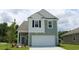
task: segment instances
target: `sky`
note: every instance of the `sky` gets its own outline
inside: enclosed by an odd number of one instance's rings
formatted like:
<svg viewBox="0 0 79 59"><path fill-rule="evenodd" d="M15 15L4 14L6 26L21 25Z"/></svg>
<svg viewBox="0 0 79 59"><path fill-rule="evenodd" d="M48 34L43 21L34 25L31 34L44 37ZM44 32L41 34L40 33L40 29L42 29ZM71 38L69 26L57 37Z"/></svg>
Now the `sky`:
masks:
<svg viewBox="0 0 79 59"><path fill-rule="evenodd" d="M45 9L53 15L59 18L58 23L58 30L61 31L66 31L74 29L79 27L79 9ZM20 24L19 25L24 21L27 21L27 18L34 13L42 9L0 9L0 23L6 22L10 25L14 20L15 18L16 20L16 24Z"/></svg>

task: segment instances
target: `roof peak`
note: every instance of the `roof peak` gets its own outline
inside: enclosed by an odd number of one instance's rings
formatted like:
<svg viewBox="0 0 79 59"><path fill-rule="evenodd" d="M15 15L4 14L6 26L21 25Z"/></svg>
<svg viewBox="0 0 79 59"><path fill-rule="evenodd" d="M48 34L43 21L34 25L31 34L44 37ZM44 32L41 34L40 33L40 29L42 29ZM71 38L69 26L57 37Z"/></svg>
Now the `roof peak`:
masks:
<svg viewBox="0 0 79 59"><path fill-rule="evenodd" d="M45 18L52 19L57 19L58 21L58 18L51 14L51 13L44 9L41 9L41 10L31 15L30 17L33 16L33 15L38 13L40 15Z"/></svg>
<svg viewBox="0 0 79 59"><path fill-rule="evenodd" d="M39 10L41 11L42 10L47 11L44 9Z"/></svg>

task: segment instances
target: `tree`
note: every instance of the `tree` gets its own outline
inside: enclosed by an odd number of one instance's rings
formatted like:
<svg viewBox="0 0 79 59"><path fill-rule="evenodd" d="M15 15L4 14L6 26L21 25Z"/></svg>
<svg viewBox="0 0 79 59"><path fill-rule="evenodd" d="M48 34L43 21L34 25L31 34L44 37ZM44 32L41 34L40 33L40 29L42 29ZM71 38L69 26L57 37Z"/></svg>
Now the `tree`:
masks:
<svg viewBox="0 0 79 59"><path fill-rule="evenodd" d="M0 42L7 42L11 43L16 41L17 39L16 40L17 36L17 31L16 31L18 27L18 24L17 26L14 18L14 22L9 26L8 27L7 23L1 23L0 26Z"/></svg>
<svg viewBox="0 0 79 59"><path fill-rule="evenodd" d="M14 21L9 28L9 31L7 33L7 38L9 43L15 42L17 40L16 36L17 36L16 30L17 30L16 26L17 26L15 21Z"/></svg>
<svg viewBox="0 0 79 59"><path fill-rule="evenodd" d="M7 34L8 28L7 23L1 23L0 26L0 42L5 42L7 40L5 39Z"/></svg>

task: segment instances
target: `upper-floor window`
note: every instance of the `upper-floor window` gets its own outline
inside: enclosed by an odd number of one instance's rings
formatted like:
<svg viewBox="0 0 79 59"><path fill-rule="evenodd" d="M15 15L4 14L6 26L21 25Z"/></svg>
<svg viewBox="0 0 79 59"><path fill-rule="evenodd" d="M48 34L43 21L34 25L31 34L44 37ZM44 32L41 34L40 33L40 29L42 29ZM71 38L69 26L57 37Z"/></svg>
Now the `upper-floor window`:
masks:
<svg viewBox="0 0 79 59"><path fill-rule="evenodd" d="M53 22L52 21L48 21L48 28L53 28Z"/></svg>
<svg viewBox="0 0 79 59"><path fill-rule="evenodd" d="M41 20L32 20L32 27L41 27Z"/></svg>
<svg viewBox="0 0 79 59"><path fill-rule="evenodd" d="M35 22L34 26L35 24L35 27L39 27L37 26L39 25L37 20L33 22Z"/></svg>

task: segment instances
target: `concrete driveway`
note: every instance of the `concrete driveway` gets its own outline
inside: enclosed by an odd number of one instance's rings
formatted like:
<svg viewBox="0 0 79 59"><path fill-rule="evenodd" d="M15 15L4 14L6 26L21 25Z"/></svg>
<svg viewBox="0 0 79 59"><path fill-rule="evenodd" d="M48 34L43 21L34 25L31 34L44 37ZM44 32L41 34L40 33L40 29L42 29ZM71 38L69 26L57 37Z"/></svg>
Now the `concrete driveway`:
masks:
<svg viewBox="0 0 79 59"><path fill-rule="evenodd" d="M30 50L66 50L60 47L31 47Z"/></svg>

